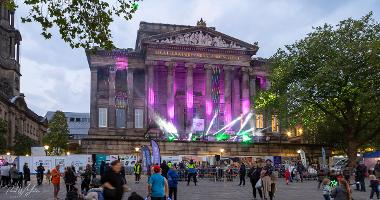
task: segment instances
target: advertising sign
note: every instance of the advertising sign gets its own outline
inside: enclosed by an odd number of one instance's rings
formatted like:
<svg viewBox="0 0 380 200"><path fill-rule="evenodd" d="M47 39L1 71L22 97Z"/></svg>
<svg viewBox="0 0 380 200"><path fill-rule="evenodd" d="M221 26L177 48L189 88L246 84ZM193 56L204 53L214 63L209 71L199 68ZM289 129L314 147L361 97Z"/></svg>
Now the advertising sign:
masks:
<svg viewBox="0 0 380 200"><path fill-rule="evenodd" d="M193 120L193 124L192 124L194 132L195 131L204 131L204 119L200 119L194 118Z"/></svg>

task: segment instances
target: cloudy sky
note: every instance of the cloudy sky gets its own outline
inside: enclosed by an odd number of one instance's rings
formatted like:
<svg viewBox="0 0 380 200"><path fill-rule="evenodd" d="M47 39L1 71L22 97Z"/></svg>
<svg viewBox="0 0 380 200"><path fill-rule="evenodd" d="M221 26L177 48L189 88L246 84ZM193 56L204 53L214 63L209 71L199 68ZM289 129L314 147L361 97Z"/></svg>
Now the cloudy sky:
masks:
<svg viewBox="0 0 380 200"><path fill-rule="evenodd" d="M359 18L370 11L374 11L374 17L380 22L380 0L374 0L234 0L145 0L140 3L139 9L131 21L125 21L121 19L116 19L112 26L114 41L117 47L122 48L134 47L139 21L176 24L193 25L202 17L206 21L208 26L213 26L219 31L250 43L258 41L260 49L258 55L262 57L270 57L276 50L301 38L311 31L313 26L318 26L324 23L336 24L340 21L349 17ZM84 50L73 50L59 38L57 31L52 39L46 41L40 34L40 28L36 23L22 24L19 18L26 15L27 6L21 5L16 14L18 18L16 26L21 32L23 39L21 46L21 90L25 93L28 106L43 117L47 111L56 110L79 112L89 112L90 82L90 75Z"/></svg>

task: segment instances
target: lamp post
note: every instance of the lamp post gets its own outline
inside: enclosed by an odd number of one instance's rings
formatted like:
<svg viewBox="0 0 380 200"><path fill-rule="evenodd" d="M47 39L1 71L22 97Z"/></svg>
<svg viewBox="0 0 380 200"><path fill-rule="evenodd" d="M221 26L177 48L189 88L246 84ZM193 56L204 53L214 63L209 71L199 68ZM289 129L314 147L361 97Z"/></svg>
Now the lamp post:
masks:
<svg viewBox="0 0 380 200"><path fill-rule="evenodd" d="M46 156L48 156L48 152L49 146L47 145L45 145L44 148Z"/></svg>
<svg viewBox="0 0 380 200"><path fill-rule="evenodd" d="M70 152L65 153L69 156L70 154Z"/></svg>

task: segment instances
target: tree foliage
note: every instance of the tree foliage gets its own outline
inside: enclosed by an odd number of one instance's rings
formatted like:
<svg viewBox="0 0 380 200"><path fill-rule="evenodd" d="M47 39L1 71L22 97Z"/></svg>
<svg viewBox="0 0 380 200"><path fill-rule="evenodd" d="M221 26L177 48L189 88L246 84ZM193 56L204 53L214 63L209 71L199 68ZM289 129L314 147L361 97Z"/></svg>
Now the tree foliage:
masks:
<svg viewBox="0 0 380 200"><path fill-rule="evenodd" d="M31 155L31 147L32 147L38 144L38 142L33 140L29 137L25 135L18 133L17 133L14 138L14 143L13 150L15 155L19 155L19 156L28 154Z"/></svg>
<svg viewBox="0 0 380 200"><path fill-rule="evenodd" d="M49 153L55 155L59 155L63 154L66 149L67 151L68 138L69 132L66 118L65 114L61 111L56 111L52 118L49 122L48 127L48 133L44 136L43 141L43 145L47 145L51 148L49 148Z"/></svg>
<svg viewBox="0 0 380 200"><path fill-rule="evenodd" d="M41 25L42 31L41 33L44 38L49 39L53 36L50 29L56 26L59 30L62 39L69 44L71 48L82 48L89 49L95 46L100 46L101 48L110 49L114 48L110 26L113 21L115 16L124 18L126 20L130 20L138 8L138 4L139 0L116 0L112 1L100 0L56 0L52 1L46 0L23 0L22 2L29 7L28 13L26 16L21 18L23 23L30 22L36 22ZM17 7L13 0L1 0L7 2L9 7L13 9Z"/></svg>
<svg viewBox="0 0 380 200"><path fill-rule="evenodd" d="M7 125L5 121L0 119L0 154L6 153L5 152L7 149L6 142L7 144L6 140L7 130Z"/></svg>
<svg viewBox="0 0 380 200"><path fill-rule="evenodd" d="M380 24L374 20L371 12L365 16L357 20L350 18L342 21L336 26L326 24L316 28L304 38L291 45L285 46L285 50L280 48L272 58L272 78L273 84L271 90L261 93L256 108L261 109L273 106L285 113L287 125L292 126L300 123L307 131L305 137L314 138L315 142L334 146L346 152L353 166L355 161L357 150L369 144L378 144L380 132ZM268 101L269 93L277 98Z"/></svg>

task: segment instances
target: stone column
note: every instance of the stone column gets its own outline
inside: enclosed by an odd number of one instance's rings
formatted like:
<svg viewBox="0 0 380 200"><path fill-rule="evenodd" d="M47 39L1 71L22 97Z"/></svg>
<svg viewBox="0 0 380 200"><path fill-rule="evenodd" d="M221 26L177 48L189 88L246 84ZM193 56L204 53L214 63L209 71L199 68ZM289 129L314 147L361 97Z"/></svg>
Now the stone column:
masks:
<svg viewBox="0 0 380 200"><path fill-rule="evenodd" d="M232 112L231 103L231 71L233 70L233 66L224 66L224 124L226 125L231 122L232 116L231 117Z"/></svg>
<svg viewBox="0 0 380 200"><path fill-rule="evenodd" d="M208 64L206 65L205 66L206 71L205 90L205 127L206 131L212 119L213 115L213 104L211 95L212 77L212 69L213 65Z"/></svg>
<svg viewBox="0 0 380 200"><path fill-rule="evenodd" d="M97 86L98 82L97 77L98 69L96 68L91 68L91 81L90 100L90 128L94 128L98 127L98 119L97 102Z"/></svg>
<svg viewBox="0 0 380 200"><path fill-rule="evenodd" d="M233 74L233 83L232 88L233 86L232 95L232 101L233 119L234 119L240 116L241 114L241 102L240 85L240 76L236 70L235 70ZM239 75L238 77L236 76Z"/></svg>
<svg viewBox="0 0 380 200"><path fill-rule="evenodd" d="M171 121L172 122L174 122L175 110L175 96L174 85L175 67L176 62L166 62L165 65L166 66L168 71L167 80L167 119Z"/></svg>
<svg viewBox="0 0 380 200"><path fill-rule="evenodd" d="M151 116L154 112L155 97L154 86L154 68L157 64L157 62L155 61L149 61L146 63L147 67L146 80L147 85L146 90L146 94L147 100L146 105L145 118L145 122L148 126L151 121Z"/></svg>
<svg viewBox="0 0 380 200"><path fill-rule="evenodd" d="M186 63L185 66L187 70L186 71L186 106L187 110L186 115L186 128L185 128L187 133L189 133L193 130L191 130L193 121L193 109L194 105L193 90L193 68L197 67L196 66L196 64L192 63Z"/></svg>
<svg viewBox="0 0 380 200"><path fill-rule="evenodd" d="M256 94L256 74L252 71L254 70L250 70L250 83L249 87L250 93L250 101L254 106ZM255 121L256 123L256 112L253 108L253 114L254 114L252 118L250 119L249 124L251 128L255 127L256 126Z"/></svg>
<svg viewBox="0 0 380 200"><path fill-rule="evenodd" d="M248 68L244 67L242 69L242 85L241 83L242 91L242 112L243 114L247 114L250 110L250 106L249 89L249 72Z"/></svg>
<svg viewBox="0 0 380 200"><path fill-rule="evenodd" d="M134 128L134 84L133 86L134 79L133 81L134 69L132 68L128 68L127 71L127 86L128 90L127 95L128 93L127 100L128 103L127 108L127 124L126 122L127 128Z"/></svg>
<svg viewBox="0 0 380 200"><path fill-rule="evenodd" d="M115 99L116 87L115 83L116 73L116 67L114 66L110 66L109 69L109 96L108 115L108 127L114 128L116 124L116 114Z"/></svg>

